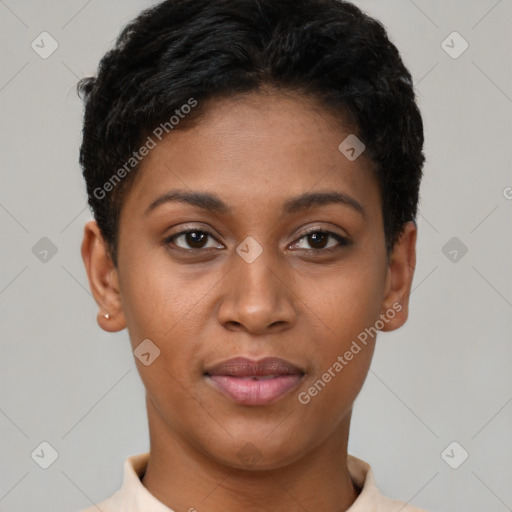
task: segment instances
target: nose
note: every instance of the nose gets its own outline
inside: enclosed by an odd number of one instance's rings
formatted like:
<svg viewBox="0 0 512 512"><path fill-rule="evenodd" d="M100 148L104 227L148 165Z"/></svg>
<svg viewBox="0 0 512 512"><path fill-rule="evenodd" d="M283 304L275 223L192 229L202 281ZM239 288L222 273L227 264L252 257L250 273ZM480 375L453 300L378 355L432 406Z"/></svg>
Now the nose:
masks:
<svg viewBox="0 0 512 512"><path fill-rule="evenodd" d="M295 321L296 315L292 299L293 293L288 284L289 280L273 259L267 256L265 250L256 260L249 263L235 253L233 267L225 281L225 288L218 314L219 321L225 328L232 331L243 330L252 334L267 334L280 332L290 328Z"/></svg>

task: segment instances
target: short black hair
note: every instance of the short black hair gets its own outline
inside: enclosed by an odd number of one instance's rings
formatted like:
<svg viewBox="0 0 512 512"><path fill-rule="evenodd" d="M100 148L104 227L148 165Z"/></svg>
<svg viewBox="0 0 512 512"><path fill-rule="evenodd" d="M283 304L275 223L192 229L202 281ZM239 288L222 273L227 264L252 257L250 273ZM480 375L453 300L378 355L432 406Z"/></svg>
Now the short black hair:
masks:
<svg viewBox="0 0 512 512"><path fill-rule="evenodd" d="M85 103L83 138L80 150L80 161L87 187L89 204L116 266L120 214L123 201L139 166L134 154L160 125L160 132L183 128L200 119L208 100L272 88L284 93L292 91L314 100L345 123L349 121L366 147L364 154L373 164L381 195L387 256L403 231L404 223L411 220L415 222L424 161L422 119L417 105L411 76L382 24L348 2L337 0L166 0L144 11L123 29L114 46L101 60L96 77L83 78L78 84L78 91Z"/></svg>

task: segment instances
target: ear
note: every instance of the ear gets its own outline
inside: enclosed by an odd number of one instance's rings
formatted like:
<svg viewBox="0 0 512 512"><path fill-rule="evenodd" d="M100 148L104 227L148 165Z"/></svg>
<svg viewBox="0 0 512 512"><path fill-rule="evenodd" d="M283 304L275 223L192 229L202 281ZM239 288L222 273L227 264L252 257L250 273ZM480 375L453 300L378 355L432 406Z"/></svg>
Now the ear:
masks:
<svg viewBox="0 0 512 512"><path fill-rule="evenodd" d="M409 299L416 262L416 248L417 230L416 225L412 220L404 224L404 230L399 240L396 242L389 259L383 308L381 313L387 316L388 322L383 322L384 326L380 331L392 331L402 326L406 321L408 317L408 311ZM390 311L396 313L391 319Z"/></svg>
<svg viewBox="0 0 512 512"><path fill-rule="evenodd" d="M96 221L89 221L84 228L84 234L81 249L82 258L85 266L91 291L100 309L97 318L98 325L107 332L116 332L125 328L126 324L122 308L119 284L118 273L112 261L105 241L102 236ZM108 319L104 315L108 313Z"/></svg>

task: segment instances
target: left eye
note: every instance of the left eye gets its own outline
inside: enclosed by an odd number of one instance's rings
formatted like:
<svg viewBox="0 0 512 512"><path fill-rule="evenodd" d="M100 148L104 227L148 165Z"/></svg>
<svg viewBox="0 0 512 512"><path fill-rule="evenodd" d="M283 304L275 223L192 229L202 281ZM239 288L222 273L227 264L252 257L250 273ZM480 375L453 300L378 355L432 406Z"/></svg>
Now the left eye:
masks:
<svg viewBox="0 0 512 512"><path fill-rule="evenodd" d="M301 240L305 240L312 248L312 250L316 250L329 249L333 247L348 245L348 239L330 231L315 230L305 234L294 243L291 247L301 249L308 249L308 247L300 247L299 245ZM334 243L329 243L329 238L334 239Z"/></svg>

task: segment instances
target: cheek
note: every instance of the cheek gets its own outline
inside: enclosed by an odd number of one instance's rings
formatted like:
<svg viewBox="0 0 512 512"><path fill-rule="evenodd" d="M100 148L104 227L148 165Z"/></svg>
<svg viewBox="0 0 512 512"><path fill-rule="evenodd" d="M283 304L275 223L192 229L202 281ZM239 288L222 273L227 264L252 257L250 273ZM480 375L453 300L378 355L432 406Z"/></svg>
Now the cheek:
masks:
<svg viewBox="0 0 512 512"><path fill-rule="evenodd" d="M125 273L126 278L122 283L123 308L132 348L135 352L135 360L139 374L150 397L159 409L169 408L174 411L178 407L195 408L197 405L184 390L190 387L200 368L200 360L202 337L209 315L208 304L219 277L215 272L208 273L200 279L191 280L185 272L154 260L151 264L145 259L141 257L131 263L130 272ZM157 357L148 367L137 359L137 347L147 338L156 346ZM137 267L137 261L145 261L146 265ZM192 411L196 414L200 411Z"/></svg>
<svg viewBox="0 0 512 512"><path fill-rule="evenodd" d="M201 299L205 293L200 286L186 286L176 272L159 270L158 266L149 264L144 268L132 269L122 284L123 309L138 372L149 397L161 415L166 411L180 410L195 416L201 412L196 409L197 403L191 400L187 390L190 386L191 377L197 368L197 354L200 341L198 334L205 321L201 314ZM143 359L137 357L138 347L144 340L151 340L150 351L154 350L157 357L148 365L144 364Z"/></svg>
<svg viewBox="0 0 512 512"><path fill-rule="evenodd" d="M184 330L190 329L194 323L200 308L201 300L210 287L207 282L195 283L187 282L186 276L179 268L170 266L168 261L159 256L148 262L148 254L135 254L126 263L125 268L119 268L123 278L120 284L123 310L129 332L133 342L139 339L150 338L161 344L168 345L169 340L175 339Z"/></svg>
<svg viewBox="0 0 512 512"><path fill-rule="evenodd" d="M365 330L374 324L380 312L379 289L375 276L355 270L325 281L319 286L316 293L308 295L307 306L310 310L307 315L314 327L312 339L314 359L310 375L297 397L305 421L311 421L317 430L325 435L346 416L363 385L369 370L375 347L375 338Z"/></svg>
<svg viewBox="0 0 512 512"><path fill-rule="evenodd" d="M307 283L304 288L304 312L313 329L312 341L315 357L311 376L308 380L305 401L315 402L312 408L319 414L335 415L344 413L344 404L351 403L360 391L366 377L372 359L375 343L374 332L371 328L379 317L383 291L384 274L376 262L362 256L346 262L339 269L326 275L320 279L316 278L316 283Z"/></svg>
<svg viewBox="0 0 512 512"><path fill-rule="evenodd" d="M379 317L384 290L383 281L384 273L379 271L374 265L365 265L361 262L357 264L340 266L339 270L327 273L321 277L316 276L314 282L304 282L303 295L304 312L321 335L320 339L329 340L327 344L331 349L322 345L322 355L334 351L342 350L344 345L357 337L366 328L372 326Z"/></svg>

